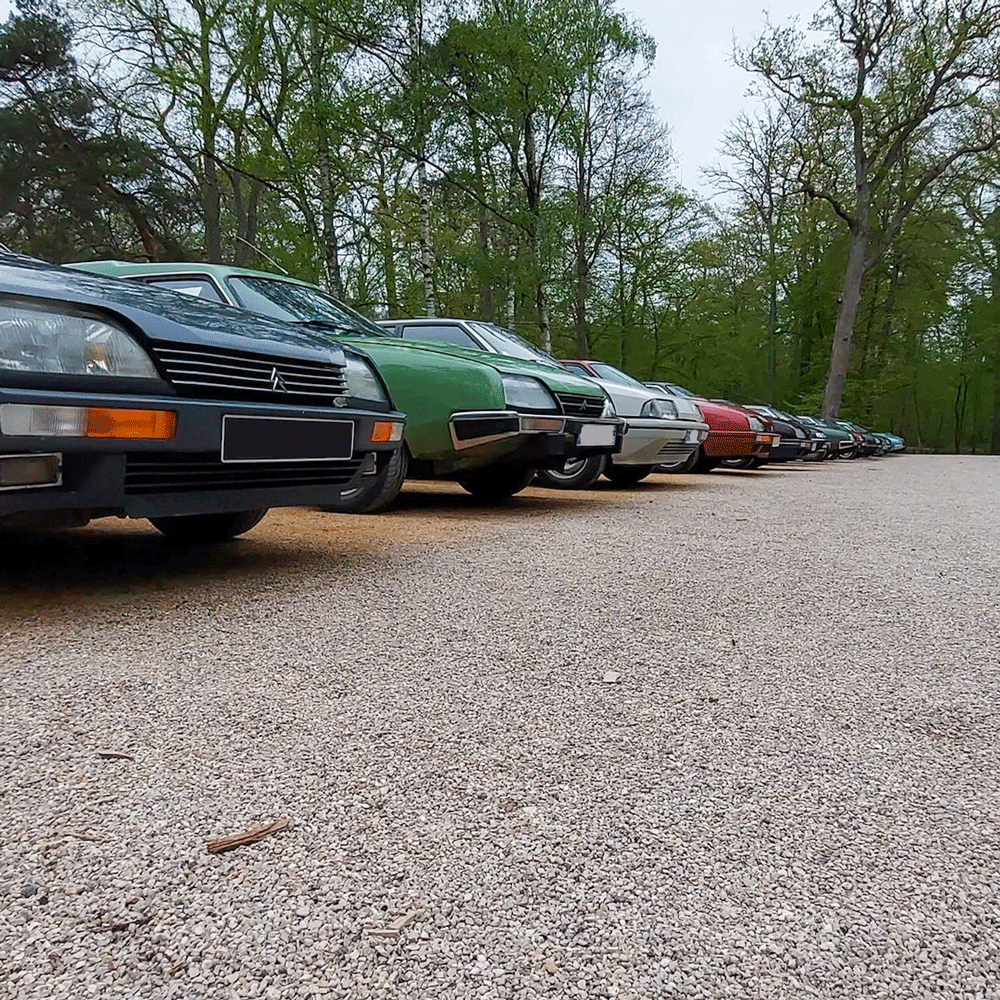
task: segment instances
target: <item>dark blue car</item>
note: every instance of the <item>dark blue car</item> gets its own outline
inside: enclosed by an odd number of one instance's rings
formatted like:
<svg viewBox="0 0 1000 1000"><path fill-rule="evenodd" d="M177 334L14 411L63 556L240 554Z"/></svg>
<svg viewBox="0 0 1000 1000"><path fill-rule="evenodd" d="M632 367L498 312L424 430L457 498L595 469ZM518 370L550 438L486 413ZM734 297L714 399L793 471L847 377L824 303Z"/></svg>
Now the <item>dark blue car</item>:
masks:
<svg viewBox="0 0 1000 1000"><path fill-rule="evenodd" d="M394 410L384 385L366 356L309 330L139 284L74 272L21 258L0 256L0 527L26 530L81 525L103 516L147 518L166 535L189 541L221 541L250 530L270 507L329 504L379 470L401 446L404 416Z"/></svg>

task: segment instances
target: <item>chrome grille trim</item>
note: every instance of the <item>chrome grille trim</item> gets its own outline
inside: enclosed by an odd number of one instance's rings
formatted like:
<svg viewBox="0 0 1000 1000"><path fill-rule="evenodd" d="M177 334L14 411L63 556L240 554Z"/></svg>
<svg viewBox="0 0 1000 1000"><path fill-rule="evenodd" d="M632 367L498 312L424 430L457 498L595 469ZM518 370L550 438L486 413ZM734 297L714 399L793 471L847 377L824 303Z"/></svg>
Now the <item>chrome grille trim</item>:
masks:
<svg viewBox="0 0 1000 1000"><path fill-rule="evenodd" d="M593 396L580 394L557 392L555 394L563 413L568 416L600 417L604 411L605 401L604 396Z"/></svg>
<svg viewBox="0 0 1000 1000"><path fill-rule="evenodd" d="M247 352L160 341L155 341L153 345L157 359L166 371L168 379L183 394L201 397L232 398L251 396L276 401L286 401L291 397L309 397L311 401L326 400L330 406L336 397L346 396L348 391L344 366L332 363L315 362ZM275 389L275 375L282 388Z"/></svg>

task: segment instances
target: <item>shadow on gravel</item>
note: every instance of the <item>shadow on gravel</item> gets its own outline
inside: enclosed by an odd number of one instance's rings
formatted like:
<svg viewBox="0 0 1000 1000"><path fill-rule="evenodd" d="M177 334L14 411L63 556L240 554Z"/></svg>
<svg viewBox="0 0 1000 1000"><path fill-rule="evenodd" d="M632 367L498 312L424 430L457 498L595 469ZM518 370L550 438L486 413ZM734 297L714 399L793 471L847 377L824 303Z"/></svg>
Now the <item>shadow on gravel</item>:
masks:
<svg viewBox="0 0 1000 1000"><path fill-rule="evenodd" d="M183 546L171 543L152 530L145 531L111 522L107 527L99 523L84 529L33 535L0 533L0 625L28 611L43 611L45 607L72 599L74 614L83 612L90 601L97 603L125 593L129 603L186 591L191 588L218 587L220 595L238 592L247 599L281 578L310 569L345 574L370 572L376 556L355 550L345 553L325 546L310 546L302 540L250 536L227 544L215 546Z"/></svg>

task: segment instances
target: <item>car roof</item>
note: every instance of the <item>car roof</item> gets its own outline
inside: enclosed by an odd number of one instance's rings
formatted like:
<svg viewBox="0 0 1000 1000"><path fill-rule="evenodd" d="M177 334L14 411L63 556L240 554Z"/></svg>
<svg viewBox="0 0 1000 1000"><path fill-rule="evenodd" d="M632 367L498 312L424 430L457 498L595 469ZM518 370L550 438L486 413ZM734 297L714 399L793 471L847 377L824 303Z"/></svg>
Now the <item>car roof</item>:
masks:
<svg viewBox="0 0 1000 1000"><path fill-rule="evenodd" d="M105 259L100 260L73 262L64 266L74 269L98 267L105 265L114 270L112 275L147 276L177 274L207 274L219 277L238 275L285 281L293 284L310 285L310 283L287 275L224 264L191 261L179 262L136 262Z"/></svg>
<svg viewBox="0 0 1000 1000"><path fill-rule="evenodd" d="M425 324L430 325L442 323L456 323L479 322L487 323L489 321L460 319L453 317L444 317L436 316L434 317L403 317L388 319L382 319L374 321L382 325L387 325L399 323L404 323ZM496 325L490 323L487 325Z"/></svg>

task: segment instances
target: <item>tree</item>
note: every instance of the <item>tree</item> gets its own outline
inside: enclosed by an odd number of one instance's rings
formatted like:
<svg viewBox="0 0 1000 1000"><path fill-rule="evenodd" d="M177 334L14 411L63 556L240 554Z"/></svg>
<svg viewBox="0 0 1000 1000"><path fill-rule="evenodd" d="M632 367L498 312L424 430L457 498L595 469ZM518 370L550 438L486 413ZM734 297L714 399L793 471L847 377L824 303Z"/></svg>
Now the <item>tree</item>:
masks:
<svg viewBox="0 0 1000 1000"><path fill-rule="evenodd" d="M0 31L0 239L33 255L61 262L98 250L114 255L138 243L145 255L156 256L162 248L179 257L187 256L180 233L188 220L187 206L157 154L124 128L120 119L96 88L82 80L72 53L73 33L70 25L51 12L37 9L10 17Z"/></svg>
<svg viewBox="0 0 1000 1000"><path fill-rule="evenodd" d="M810 197L824 201L848 229L849 241L823 403L824 416L837 416L843 399L855 325L865 275L888 251L910 213L928 190L955 169L1000 141L1000 105L991 90L1000 80L1000 6L993 0L830 0L811 28L825 34L825 40L810 46L794 26L773 28L752 47L737 54L740 64L760 77L778 99L798 152L797 184ZM873 208L877 194L890 183L904 161L921 165L905 185L897 186L895 203L883 229L873 229Z"/></svg>

